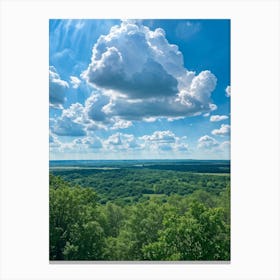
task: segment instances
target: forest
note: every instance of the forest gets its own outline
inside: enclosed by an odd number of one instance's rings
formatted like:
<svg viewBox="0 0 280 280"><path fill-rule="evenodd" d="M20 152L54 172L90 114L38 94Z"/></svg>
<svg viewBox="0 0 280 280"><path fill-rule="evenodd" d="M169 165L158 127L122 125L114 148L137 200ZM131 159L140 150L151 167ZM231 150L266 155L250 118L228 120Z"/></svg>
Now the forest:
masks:
<svg viewBox="0 0 280 280"><path fill-rule="evenodd" d="M212 261L230 261L230 182L229 167L224 164L206 169L198 165L197 170L192 170L181 164L155 164L145 166L103 166L96 168L51 168L49 180L49 231L50 260L80 260L103 261L191 261L195 260Z"/></svg>

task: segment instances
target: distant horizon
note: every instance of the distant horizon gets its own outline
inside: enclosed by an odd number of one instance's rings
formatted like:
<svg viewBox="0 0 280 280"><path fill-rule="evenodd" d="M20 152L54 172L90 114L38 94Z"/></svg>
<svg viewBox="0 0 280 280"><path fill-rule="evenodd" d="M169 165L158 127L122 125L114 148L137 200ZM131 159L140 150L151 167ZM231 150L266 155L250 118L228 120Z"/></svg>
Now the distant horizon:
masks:
<svg viewBox="0 0 280 280"><path fill-rule="evenodd" d="M54 159L49 159L49 162L62 161L232 161L229 159L194 159L180 158L176 159L168 158L159 159L153 158L147 159L149 158L143 159L139 159L135 158L137 159Z"/></svg>

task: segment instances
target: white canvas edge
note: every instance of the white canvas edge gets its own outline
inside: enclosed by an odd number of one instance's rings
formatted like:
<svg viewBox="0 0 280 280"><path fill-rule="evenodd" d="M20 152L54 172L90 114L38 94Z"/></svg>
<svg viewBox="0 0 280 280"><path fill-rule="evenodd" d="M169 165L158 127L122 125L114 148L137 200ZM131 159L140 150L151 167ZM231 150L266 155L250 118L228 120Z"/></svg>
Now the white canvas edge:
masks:
<svg viewBox="0 0 280 280"><path fill-rule="evenodd" d="M268 279L280 279L279 262L279 134L279 1L273 1L133 1L25 1L1 0L1 100L1 185L0 200L1 227L0 279L125 279ZM231 19L231 60L232 74L231 81L232 91L231 104L232 148L231 152L232 174L232 252L230 264L175 264L171 265L147 264L70 264L63 265L49 264L48 255L48 78L48 22L49 18L222 18Z"/></svg>

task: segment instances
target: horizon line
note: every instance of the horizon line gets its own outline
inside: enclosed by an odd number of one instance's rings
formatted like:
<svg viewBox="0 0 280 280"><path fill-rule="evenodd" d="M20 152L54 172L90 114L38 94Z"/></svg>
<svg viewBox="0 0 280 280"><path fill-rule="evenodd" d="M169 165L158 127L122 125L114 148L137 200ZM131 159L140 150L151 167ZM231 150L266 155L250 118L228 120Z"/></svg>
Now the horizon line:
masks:
<svg viewBox="0 0 280 280"><path fill-rule="evenodd" d="M138 158L134 159L49 159L49 161L127 161L140 160L144 161L145 160L180 160L198 160L196 161L203 160L209 160L216 161L221 160L225 161L229 161L232 159L197 159L177 158L165 158L161 159L153 158L146 158L144 159Z"/></svg>

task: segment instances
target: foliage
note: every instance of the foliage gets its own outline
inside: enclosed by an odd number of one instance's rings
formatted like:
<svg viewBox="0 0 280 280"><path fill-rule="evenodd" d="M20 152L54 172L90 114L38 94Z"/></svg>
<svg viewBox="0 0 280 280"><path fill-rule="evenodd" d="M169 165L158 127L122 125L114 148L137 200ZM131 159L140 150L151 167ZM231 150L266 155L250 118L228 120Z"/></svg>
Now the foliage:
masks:
<svg viewBox="0 0 280 280"><path fill-rule="evenodd" d="M218 195L225 187L229 182L229 174L224 174L194 173L175 170L169 170L149 168L121 168L117 169L95 169L65 170L54 170L52 173L59 176L73 185L77 185L94 188L98 194L100 203L105 204L110 200L122 206L126 204L133 204L141 199L146 201L152 194L162 195L162 199L173 194L177 194L183 196L189 195L198 190L203 190L210 194L214 194Z"/></svg>
<svg viewBox="0 0 280 280"><path fill-rule="evenodd" d="M230 194L229 179L228 175L200 174L163 170L120 170L88 172L86 176L82 172L63 174L64 178L50 174L50 260L147 260L230 260ZM76 183L82 183L82 187Z"/></svg>

